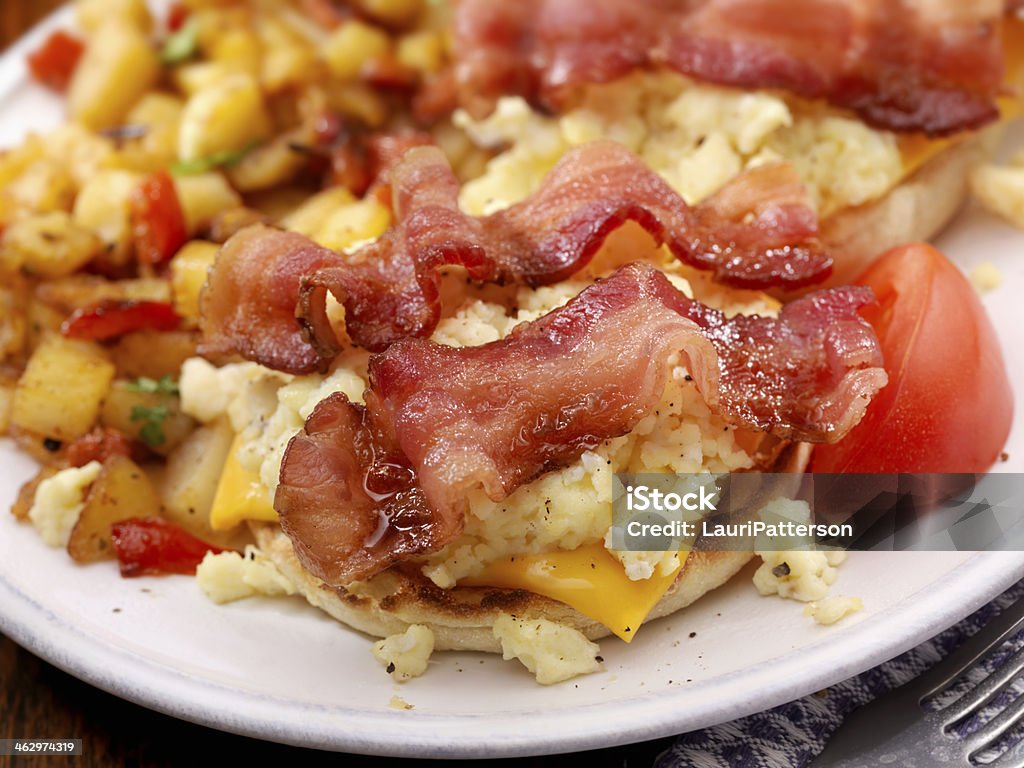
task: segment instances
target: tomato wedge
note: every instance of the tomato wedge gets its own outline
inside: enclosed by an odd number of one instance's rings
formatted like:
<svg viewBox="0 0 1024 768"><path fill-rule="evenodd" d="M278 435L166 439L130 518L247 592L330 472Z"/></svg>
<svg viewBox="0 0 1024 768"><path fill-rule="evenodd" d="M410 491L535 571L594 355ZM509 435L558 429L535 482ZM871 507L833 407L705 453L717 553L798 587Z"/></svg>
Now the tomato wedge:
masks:
<svg viewBox="0 0 1024 768"><path fill-rule="evenodd" d="M168 575L173 574L194 575L197 567L208 552L220 553L226 550L206 543L188 533L178 526L158 518L134 518L113 524L111 529L112 539L119 564L121 575L126 578L150 575Z"/></svg>
<svg viewBox="0 0 1024 768"><path fill-rule="evenodd" d="M28 55L27 60L31 74L39 82L55 90L62 91L66 90L84 50L84 44L76 38L63 31L56 31L46 40L40 48Z"/></svg>
<svg viewBox="0 0 1024 768"><path fill-rule="evenodd" d="M164 170L147 177L133 193L130 202L133 242L137 259L141 264L157 265L169 260L185 243L188 237L185 217L172 177Z"/></svg>
<svg viewBox="0 0 1024 768"><path fill-rule="evenodd" d="M169 331L177 329L180 325L181 319L170 304L162 302L122 300L104 300L74 312L62 325L61 331L64 336L70 338L95 341L106 341L134 331L144 330Z"/></svg>
<svg viewBox="0 0 1024 768"><path fill-rule="evenodd" d="M838 444L815 447L811 470L826 473L981 473L997 460L1009 434L1013 412L1013 396L996 334L975 291L956 266L930 245L914 244L892 250L879 258L857 282L873 288L878 303L862 312L874 328L881 343L889 383L873 400L862 422Z"/></svg>

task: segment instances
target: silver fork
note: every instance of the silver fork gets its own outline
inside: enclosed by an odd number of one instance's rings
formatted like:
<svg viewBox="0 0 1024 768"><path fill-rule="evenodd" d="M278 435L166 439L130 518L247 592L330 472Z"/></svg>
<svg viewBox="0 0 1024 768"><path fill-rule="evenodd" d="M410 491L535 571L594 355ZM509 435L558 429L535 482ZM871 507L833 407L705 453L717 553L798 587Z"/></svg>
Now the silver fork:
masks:
<svg viewBox="0 0 1024 768"><path fill-rule="evenodd" d="M926 712L921 705L924 701L949 691L955 683L976 668L985 657L1024 627L1024 602L1023 598L1007 608L952 653L923 675L892 691L851 714L809 768L872 768L879 765L897 768L929 768L933 766L973 766L971 759L997 743L999 738L1024 718L1024 695L1020 695L981 728L963 738L950 730L953 726L980 711L1008 689L1024 667L1024 648L1008 656L999 666L953 701L934 712ZM985 764L985 768L1024 768L1024 743L1018 743L991 762Z"/></svg>

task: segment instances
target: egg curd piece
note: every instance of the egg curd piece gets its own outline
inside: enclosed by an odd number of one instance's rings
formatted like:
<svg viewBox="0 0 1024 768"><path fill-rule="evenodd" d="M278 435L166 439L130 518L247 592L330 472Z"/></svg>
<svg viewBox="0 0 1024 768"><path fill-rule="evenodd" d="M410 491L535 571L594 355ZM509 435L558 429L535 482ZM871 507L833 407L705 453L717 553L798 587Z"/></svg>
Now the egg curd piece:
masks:
<svg viewBox="0 0 1024 768"><path fill-rule="evenodd" d="M690 204L697 204L749 167L786 160L796 168L821 216L882 197L916 167L904 163L902 141L892 132L872 129L857 119L772 92L750 92L694 82L674 72L637 72L614 82L586 87L576 107L557 117L540 114L519 97L503 97L493 114L481 121L457 111L454 122L480 147L501 150L488 164L483 174L465 185L459 200L464 209L476 215L492 213L515 203L537 190L548 172L569 148L600 139L613 139L638 155ZM908 147L920 161L946 145L936 143L934 149L925 139Z"/></svg>

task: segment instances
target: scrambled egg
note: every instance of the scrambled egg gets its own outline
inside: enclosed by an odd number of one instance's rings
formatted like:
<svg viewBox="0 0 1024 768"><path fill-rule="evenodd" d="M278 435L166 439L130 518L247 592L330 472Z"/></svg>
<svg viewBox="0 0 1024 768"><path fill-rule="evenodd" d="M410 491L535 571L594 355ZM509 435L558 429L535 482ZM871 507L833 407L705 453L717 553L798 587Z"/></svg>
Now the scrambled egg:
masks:
<svg viewBox="0 0 1024 768"><path fill-rule="evenodd" d="M986 209L1000 216L1018 228L1024 229L1024 151L1015 155L1008 165L1002 166L991 164L980 166L973 171L970 177L970 184L973 195Z"/></svg>
<svg viewBox="0 0 1024 768"><path fill-rule="evenodd" d="M476 214L491 213L518 201L533 192L567 149L601 138L613 139L634 151L690 204L699 203L749 166L786 160L797 168L822 216L879 198L901 181L905 169L896 135L869 128L860 122L766 92L753 93L696 83L672 72L639 72L615 82L587 88L578 106L558 118L535 113L521 97L505 97L489 117L478 121L459 111L454 120L480 147L503 150L490 161L483 175L465 184L460 200L466 210Z"/></svg>
<svg viewBox="0 0 1024 768"><path fill-rule="evenodd" d="M434 649L434 634L427 626L414 624L403 633L392 635L375 643L372 648L373 655L396 681L401 683L420 676L425 672Z"/></svg>
<svg viewBox="0 0 1024 768"><path fill-rule="evenodd" d="M93 461L80 468L68 468L41 482L36 492L28 515L33 525L45 543L52 547L65 547L85 505L85 496L89 486L96 480L102 469L102 463Z"/></svg>
<svg viewBox="0 0 1024 768"><path fill-rule="evenodd" d="M493 628L494 637L501 643L504 660L519 659L526 668L535 675L537 682L546 685L557 683L581 675L598 671L600 666L598 645L590 641L580 632L572 628L543 619L523 620L507 614L496 619Z"/></svg>
<svg viewBox="0 0 1024 768"><path fill-rule="evenodd" d="M571 466L545 475L499 502L492 501L480 490L469 491L466 528L457 541L426 559L422 572L439 586L450 589L460 579L479 574L488 564L512 555L540 553L557 549L573 550L582 545L604 540L611 525L612 474L616 471L679 472L727 472L753 466L752 457L738 444L736 431L711 411L677 360L660 404L627 435L608 441L583 455ZM293 377L273 372L252 363L232 364L219 369L199 359L187 360L181 375L182 410L207 423L225 412L244 441L238 458L244 468L258 472L271 497L276 487L284 449L318 403L331 392L341 391L358 403L366 386L366 353L347 353L328 376ZM504 307L475 299L439 324L433 339L454 346L478 345L505 337L518 323L530 321L567 302L587 285L583 282L569 281L537 290L519 289L516 304L519 311L509 316ZM613 552L632 579L648 579L658 569L675 569L678 553ZM769 301L748 304L742 308L769 313L775 308ZM686 281L678 273L671 278L684 291L691 292ZM666 269L683 269L669 262Z"/></svg>
<svg viewBox="0 0 1024 768"><path fill-rule="evenodd" d="M755 552L764 561L753 577L754 585L762 595L775 595L804 602L824 600L837 575L837 567L847 558L847 553L842 551L816 551L808 549L781 551L762 548L755 543ZM810 506L804 501L778 497L767 503L760 513L763 519L775 518L805 524L811 522ZM762 543L771 545L770 540Z"/></svg>
<svg viewBox="0 0 1024 768"><path fill-rule="evenodd" d="M859 598L843 596L832 596L819 601L809 603L804 609L804 615L813 618L816 623L823 625L832 625L846 616L863 609L863 601Z"/></svg>
<svg viewBox="0 0 1024 768"><path fill-rule="evenodd" d="M976 291L981 294L987 293L997 289L1003 284L1003 276L1000 270L992 262L984 262L970 271L969 278Z"/></svg>
<svg viewBox="0 0 1024 768"><path fill-rule="evenodd" d="M754 585L763 596L777 594L781 597L806 602L823 600L837 577L837 566L846 560L847 553L839 551L757 551L763 562L754 575Z"/></svg>
<svg viewBox="0 0 1024 768"><path fill-rule="evenodd" d="M213 602L221 604L255 596L282 596L295 594L295 587L277 568L274 564L251 545L246 547L244 555L231 551L215 554L209 551L197 568L196 577L198 585Z"/></svg>

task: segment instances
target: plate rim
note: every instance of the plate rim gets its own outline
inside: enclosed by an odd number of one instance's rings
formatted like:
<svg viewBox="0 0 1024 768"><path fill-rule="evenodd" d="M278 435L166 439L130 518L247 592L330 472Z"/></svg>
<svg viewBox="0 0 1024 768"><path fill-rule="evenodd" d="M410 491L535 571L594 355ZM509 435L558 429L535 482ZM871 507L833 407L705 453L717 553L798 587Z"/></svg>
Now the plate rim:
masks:
<svg viewBox="0 0 1024 768"><path fill-rule="evenodd" d="M652 740L723 722L777 706L849 678L918 645L973 612L1024 577L1024 552L979 552L935 582L833 638L826 638L767 662L698 683L614 703L614 710L600 712L610 705L597 703L562 712L554 729L549 710L482 715L363 711L352 708L305 704L285 698L241 690L193 676L130 651L110 645L72 625L24 593L0 573L0 631L20 645L73 676L118 697L180 719L240 735L297 746L390 757L469 758L519 757L571 752ZM723 702L692 714L677 705L703 687L711 699ZM394 742L395 732L401 733L401 743ZM473 740L465 739L472 728Z"/></svg>
<svg viewBox="0 0 1024 768"><path fill-rule="evenodd" d="M172 717L240 735L297 746L380 756L434 758L518 757L572 752L651 740L704 727L774 707L858 674L915 646L956 623L1024 577L1024 553L979 552L926 587L833 638L824 638L773 660L700 683L616 702L603 720L597 715L610 705L595 703L564 712L553 729L548 710L541 709L509 718L507 713L484 715L368 712L350 708L319 706L241 690L193 676L123 648L109 645L65 620L23 592L0 573L0 633L60 669L108 693ZM63 5L0 54L0 101L8 99L27 83L24 55L51 31L69 20L73 9ZM714 688L725 701L693 715L675 706L673 699L692 696L695 687ZM466 741L467 726L473 726L474 741ZM818 672L800 675L802 665ZM402 743L394 743L395 732L401 733Z"/></svg>

